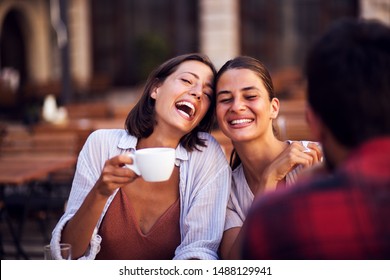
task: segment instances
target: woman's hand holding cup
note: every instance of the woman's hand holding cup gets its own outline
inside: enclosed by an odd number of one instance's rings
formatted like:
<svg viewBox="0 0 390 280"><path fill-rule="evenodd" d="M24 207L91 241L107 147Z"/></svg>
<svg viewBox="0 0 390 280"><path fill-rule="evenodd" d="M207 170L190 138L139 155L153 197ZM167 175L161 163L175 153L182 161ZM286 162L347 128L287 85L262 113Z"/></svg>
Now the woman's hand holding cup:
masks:
<svg viewBox="0 0 390 280"><path fill-rule="evenodd" d="M123 167L128 164L133 164L133 159L127 154L121 154L110 159L106 161L100 176L95 186L100 194L104 196L110 196L117 188L122 187L134 181L134 180L140 176L132 170Z"/></svg>

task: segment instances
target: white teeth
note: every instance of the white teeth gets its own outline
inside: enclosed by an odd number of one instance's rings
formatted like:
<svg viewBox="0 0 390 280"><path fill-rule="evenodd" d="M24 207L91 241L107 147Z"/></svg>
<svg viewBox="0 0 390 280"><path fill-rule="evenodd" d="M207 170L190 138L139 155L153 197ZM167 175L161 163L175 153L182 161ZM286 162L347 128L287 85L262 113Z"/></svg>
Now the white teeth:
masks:
<svg viewBox="0 0 390 280"><path fill-rule="evenodd" d="M238 120L234 120L230 122L232 125L245 123L249 123L252 122L252 119L236 119Z"/></svg>
<svg viewBox="0 0 390 280"><path fill-rule="evenodd" d="M185 101L181 101L177 103L176 102L176 106L186 106L192 110L190 112L186 112L180 109L179 110L189 116L193 116L194 115L196 110L195 109L194 105L189 102Z"/></svg>
<svg viewBox="0 0 390 280"><path fill-rule="evenodd" d="M181 114L183 114L188 117L190 117L190 115L185 112L181 110L179 110Z"/></svg>
<svg viewBox="0 0 390 280"><path fill-rule="evenodd" d="M185 105L192 109L194 111L195 111L195 107L190 102L184 101L180 101L182 102L178 102L177 105Z"/></svg>

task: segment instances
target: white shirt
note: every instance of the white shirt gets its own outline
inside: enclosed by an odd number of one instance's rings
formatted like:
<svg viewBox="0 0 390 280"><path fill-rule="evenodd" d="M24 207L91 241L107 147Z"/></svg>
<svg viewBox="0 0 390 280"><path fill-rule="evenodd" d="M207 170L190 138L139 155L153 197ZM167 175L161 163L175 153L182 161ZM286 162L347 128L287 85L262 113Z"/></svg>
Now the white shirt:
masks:
<svg viewBox="0 0 390 280"><path fill-rule="evenodd" d="M254 200L254 195L251 190L246 180L242 164L240 164L237 168L233 170L232 175L232 186L228 204L227 209L225 225L225 230L235 227L242 227L242 226ZM302 168L302 166L297 166L286 175L286 186L293 184L297 179L297 175ZM288 140L287 141L290 145L292 141Z"/></svg>
<svg viewBox="0 0 390 280"><path fill-rule="evenodd" d="M180 221L181 243L176 249L174 259L218 259L217 251L222 237L226 212L226 207L231 185L231 170L224 154L218 142L208 133L199 133L200 138L206 139L207 147L201 147L201 152L195 149L191 152L187 152L180 144L176 149L176 163L180 168L180 179L179 183L180 195ZM96 131L89 136L78 158L77 167L66 211L52 232L51 244L58 248L64 226L75 214L101 174L105 161L117 155L135 150L138 139L129 135L122 129L105 129ZM108 200L93 233L88 250L80 259L94 259L99 251L102 238L98 234L98 229L107 210L117 191L107 199ZM60 257L58 251L56 257Z"/></svg>

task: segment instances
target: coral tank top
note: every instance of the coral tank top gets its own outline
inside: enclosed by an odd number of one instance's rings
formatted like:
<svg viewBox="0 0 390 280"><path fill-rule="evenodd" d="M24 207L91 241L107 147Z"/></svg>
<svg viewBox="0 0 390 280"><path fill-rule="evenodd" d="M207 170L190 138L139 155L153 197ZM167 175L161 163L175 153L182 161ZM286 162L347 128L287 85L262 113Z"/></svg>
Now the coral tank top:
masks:
<svg viewBox="0 0 390 280"><path fill-rule="evenodd" d="M106 213L98 233L102 237L101 248L95 259L114 260L160 260L173 258L177 247L181 242L179 221L180 215L180 198L168 208L156 222L147 234L143 234L139 227L135 217L134 209L127 197L120 189L110 205Z"/></svg>

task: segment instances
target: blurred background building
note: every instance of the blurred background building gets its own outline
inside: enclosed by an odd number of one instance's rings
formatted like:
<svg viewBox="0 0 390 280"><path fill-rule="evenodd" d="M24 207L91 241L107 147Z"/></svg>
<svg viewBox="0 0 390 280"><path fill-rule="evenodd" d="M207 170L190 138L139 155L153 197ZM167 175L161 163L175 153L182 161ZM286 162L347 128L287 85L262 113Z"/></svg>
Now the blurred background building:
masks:
<svg viewBox="0 0 390 280"><path fill-rule="evenodd" d="M334 21L343 17L359 17L376 18L390 24L390 0L184 0L0 0L0 118L20 118L32 117L46 95L54 94L60 104L95 98L113 88L137 87L141 85L152 68L169 57L188 52L202 52L208 54L219 68L226 60L240 54L254 56L263 61L274 74L277 89L283 93L284 87L288 82L278 84L278 74L286 73L299 75L306 52L313 41Z"/></svg>

